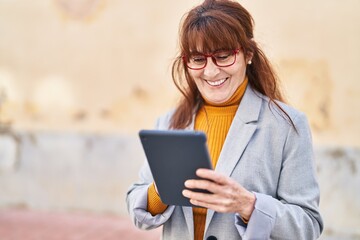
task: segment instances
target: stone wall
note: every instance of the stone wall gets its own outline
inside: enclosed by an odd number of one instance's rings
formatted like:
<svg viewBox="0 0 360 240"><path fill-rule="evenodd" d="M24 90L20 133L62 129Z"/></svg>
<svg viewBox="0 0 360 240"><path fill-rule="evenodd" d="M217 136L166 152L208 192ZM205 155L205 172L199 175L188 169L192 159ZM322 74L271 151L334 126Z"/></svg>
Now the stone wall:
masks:
<svg viewBox="0 0 360 240"><path fill-rule="evenodd" d="M51 132L22 132L15 135L0 135L0 208L15 207L48 210L71 211L85 211L123 215L127 215L125 197L127 189L137 178L138 172L145 158L139 141L136 135L106 135ZM315 151L319 183L321 187L321 200L320 207L325 223L324 237L356 239L360 238L360 194L358 190L360 185L360 149L347 147L323 147L315 146ZM16 158L16 149L21 152ZM17 135L17 141L12 137Z"/></svg>
<svg viewBox="0 0 360 240"><path fill-rule="evenodd" d="M177 53L177 38L179 22L185 12L201 1L185 0L132 1L122 0L40 0L33 2L25 0L0 1L0 122L11 122L13 128L22 131L77 131L95 133L133 133L142 128L151 127L157 116L175 106L179 95L171 80L171 64ZM306 113L310 121L316 145L360 146L360 110L360 84L358 80L360 56L360 0L337 1L313 0L294 1L280 0L265 1L241 0L242 4L252 13L255 21L255 39L273 63L283 84L283 88L290 104Z"/></svg>

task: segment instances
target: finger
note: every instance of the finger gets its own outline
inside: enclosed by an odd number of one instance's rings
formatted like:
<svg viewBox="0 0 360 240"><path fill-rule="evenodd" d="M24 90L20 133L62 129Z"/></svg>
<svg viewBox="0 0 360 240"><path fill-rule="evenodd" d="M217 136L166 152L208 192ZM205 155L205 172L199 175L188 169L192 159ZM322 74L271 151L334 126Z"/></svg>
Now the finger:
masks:
<svg viewBox="0 0 360 240"><path fill-rule="evenodd" d="M202 179L198 180L190 179L192 180L189 180L185 181L185 187L192 189L199 189L206 190L213 193L218 193L222 191L222 186L214 182Z"/></svg>
<svg viewBox="0 0 360 240"><path fill-rule="evenodd" d="M203 202L209 204L222 204L223 201L224 203L224 199L219 196L220 195L206 193L196 192L190 190L184 189L182 193L183 195L191 200L195 200L201 202Z"/></svg>
<svg viewBox="0 0 360 240"><path fill-rule="evenodd" d="M213 170L200 168L196 171L196 175L202 178L204 178L210 180L219 184L224 185L228 183L230 178L229 178L224 175L220 173L218 173Z"/></svg>
<svg viewBox="0 0 360 240"><path fill-rule="evenodd" d="M216 208L218 208L214 206L217 206L206 202L198 201L200 200L190 199L190 203L196 206L202 207L205 208L214 210Z"/></svg>
<svg viewBox="0 0 360 240"><path fill-rule="evenodd" d="M204 208L208 208L209 205L210 207L210 204L199 201L198 200L190 199L190 203L196 206L202 207Z"/></svg>
<svg viewBox="0 0 360 240"><path fill-rule="evenodd" d="M203 202L198 200L190 199L190 201L193 205L205 208L210 209L217 212L227 213L228 212L232 212L226 207L221 205L209 203L207 202Z"/></svg>

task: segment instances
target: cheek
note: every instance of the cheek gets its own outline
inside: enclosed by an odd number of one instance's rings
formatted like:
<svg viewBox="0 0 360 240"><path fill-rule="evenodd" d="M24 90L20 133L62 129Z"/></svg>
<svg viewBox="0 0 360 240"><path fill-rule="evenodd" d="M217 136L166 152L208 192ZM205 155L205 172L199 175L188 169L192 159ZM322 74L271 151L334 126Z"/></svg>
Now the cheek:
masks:
<svg viewBox="0 0 360 240"><path fill-rule="evenodd" d="M194 82L196 86L199 91L202 89L203 83L201 79L197 78L193 78L194 80Z"/></svg>
<svg viewBox="0 0 360 240"><path fill-rule="evenodd" d="M244 75L245 75L246 69L246 65L241 62L240 62L236 65L234 65L234 68L229 71L228 74L238 77L240 77Z"/></svg>
<svg viewBox="0 0 360 240"><path fill-rule="evenodd" d="M197 88L201 87L202 81L201 75L201 71L189 71L189 74L192 78L194 82L197 87Z"/></svg>
<svg viewBox="0 0 360 240"><path fill-rule="evenodd" d="M189 75L194 79L200 78L202 71L196 70L198 71L193 70L189 70Z"/></svg>
<svg viewBox="0 0 360 240"><path fill-rule="evenodd" d="M198 72L199 71L193 71L189 70L188 73L189 77L191 78L190 80L190 82L191 80L190 85L197 88L198 90L200 86L201 89L201 81L202 83L200 75Z"/></svg>

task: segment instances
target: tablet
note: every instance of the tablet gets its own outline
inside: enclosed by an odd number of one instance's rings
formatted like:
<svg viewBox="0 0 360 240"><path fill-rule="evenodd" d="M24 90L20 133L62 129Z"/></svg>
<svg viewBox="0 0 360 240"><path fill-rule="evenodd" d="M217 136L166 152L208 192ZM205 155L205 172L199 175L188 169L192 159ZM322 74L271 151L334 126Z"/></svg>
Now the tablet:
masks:
<svg viewBox="0 0 360 240"><path fill-rule="evenodd" d="M168 205L189 206L193 206L188 199L181 194L185 187L184 182L189 179L199 179L195 173L198 168L205 168L212 169L212 167L206 143L206 136L203 132L183 130L142 130L138 133L148 162L162 202ZM195 191L202 191L200 190L192 190Z"/></svg>

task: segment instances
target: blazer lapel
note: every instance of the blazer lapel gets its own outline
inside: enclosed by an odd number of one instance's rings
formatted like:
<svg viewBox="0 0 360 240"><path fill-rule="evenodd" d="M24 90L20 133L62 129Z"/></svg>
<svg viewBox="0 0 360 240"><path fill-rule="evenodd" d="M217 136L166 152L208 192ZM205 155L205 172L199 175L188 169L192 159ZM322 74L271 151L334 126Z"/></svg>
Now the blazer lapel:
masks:
<svg viewBox="0 0 360 240"><path fill-rule="evenodd" d="M192 207L188 207L184 206L182 208L184 215L187 226L190 233L191 239L194 239L194 229L193 214ZM194 114L192 121L190 125L183 130L194 130L194 126L195 116Z"/></svg>
<svg viewBox="0 0 360 240"><path fill-rule="evenodd" d="M256 96L252 89L248 87L233 120L226 138L216 166L215 170L224 174L230 176L233 170L240 158L257 127L257 123L261 107L262 101L260 97Z"/></svg>
<svg viewBox="0 0 360 240"><path fill-rule="evenodd" d="M216 166L215 171L225 174L227 176L231 176L232 173L246 147L254 133L257 127L257 122L261 108L262 100L252 89L248 86L238 109L233 120L226 138ZM209 209L207 212L207 216L206 220L205 231L209 225L215 211Z"/></svg>
<svg viewBox="0 0 360 240"><path fill-rule="evenodd" d="M185 218L186 223L192 240L193 238L194 240L194 229L193 214L192 207L187 207L183 206L182 208Z"/></svg>

